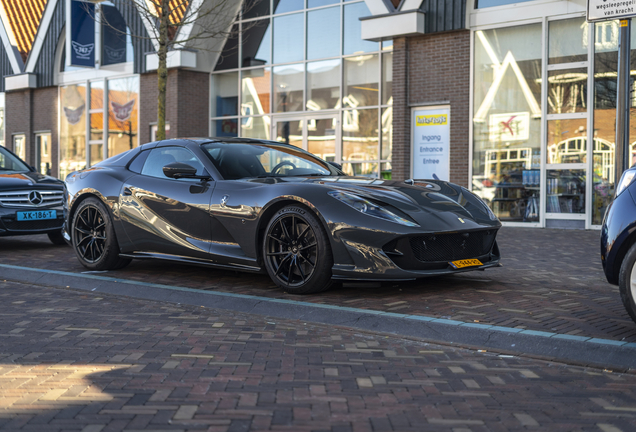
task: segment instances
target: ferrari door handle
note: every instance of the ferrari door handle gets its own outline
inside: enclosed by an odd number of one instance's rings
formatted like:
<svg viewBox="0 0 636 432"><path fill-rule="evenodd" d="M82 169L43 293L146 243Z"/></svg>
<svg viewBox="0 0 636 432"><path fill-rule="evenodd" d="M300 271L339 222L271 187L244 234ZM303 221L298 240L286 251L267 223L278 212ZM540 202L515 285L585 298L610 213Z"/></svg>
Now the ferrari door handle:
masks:
<svg viewBox="0 0 636 432"><path fill-rule="evenodd" d="M127 196L131 196L132 195L132 191L127 187L125 187L123 191L123 195Z"/></svg>

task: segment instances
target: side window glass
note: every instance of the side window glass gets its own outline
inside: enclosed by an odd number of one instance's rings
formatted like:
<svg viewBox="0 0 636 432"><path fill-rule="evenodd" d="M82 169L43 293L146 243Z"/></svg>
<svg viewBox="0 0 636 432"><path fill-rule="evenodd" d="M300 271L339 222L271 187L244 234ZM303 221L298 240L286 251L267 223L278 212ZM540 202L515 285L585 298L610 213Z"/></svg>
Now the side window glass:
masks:
<svg viewBox="0 0 636 432"><path fill-rule="evenodd" d="M137 155L133 161L129 164L128 169L133 172L137 173L141 173L142 168L150 152L151 151L143 151Z"/></svg>
<svg viewBox="0 0 636 432"><path fill-rule="evenodd" d="M142 170L140 174L160 178L167 178L163 172L163 167L174 162L179 162L187 164L197 169L197 175L203 175L204 171L204 166L195 155L185 148L179 147L164 147L160 148L156 148L150 151ZM181 180L189 180L187 179L178 179Z"/></svg>

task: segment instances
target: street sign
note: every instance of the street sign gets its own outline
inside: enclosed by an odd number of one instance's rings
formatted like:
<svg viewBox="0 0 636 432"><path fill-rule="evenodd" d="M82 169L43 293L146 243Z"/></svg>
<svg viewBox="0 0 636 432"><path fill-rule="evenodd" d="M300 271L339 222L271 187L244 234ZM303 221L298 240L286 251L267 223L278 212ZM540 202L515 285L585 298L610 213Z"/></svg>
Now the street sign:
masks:
<svg viewBox="0 0 636 432"><path fill-rule="evenodd" d="M591 22L630 18L636 16L636 0L587 0L587 21Z"/></svg>

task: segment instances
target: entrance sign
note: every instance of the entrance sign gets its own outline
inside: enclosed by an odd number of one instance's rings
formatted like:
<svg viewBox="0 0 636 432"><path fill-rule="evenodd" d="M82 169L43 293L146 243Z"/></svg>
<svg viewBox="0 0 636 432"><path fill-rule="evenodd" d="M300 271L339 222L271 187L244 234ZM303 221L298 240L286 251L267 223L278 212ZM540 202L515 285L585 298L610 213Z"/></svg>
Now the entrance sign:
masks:
<svg viewBox="0 0 636 432"><path fill-rule="evenodd" d="M411 113L412 179L437 179L449 181L450 177L450 159L449 155L450 141L450 106L422 107L413 108Z"/></svg>
<svg viewBox="0 0 636 432"><path fill-rule="evenodd" d="M70 48L70 65L75 66L88 67L92 68L95 67L95 5L87 2L72 0L70 13L71 17L70 35L71 39Z"/></svg>
<svg viewBox="0 0 636 432"><path fill-rule="evenodd" d="M587 0L587 21L591 22L611 20L623 18L630 18L636 16L636 0Z"/></svg>

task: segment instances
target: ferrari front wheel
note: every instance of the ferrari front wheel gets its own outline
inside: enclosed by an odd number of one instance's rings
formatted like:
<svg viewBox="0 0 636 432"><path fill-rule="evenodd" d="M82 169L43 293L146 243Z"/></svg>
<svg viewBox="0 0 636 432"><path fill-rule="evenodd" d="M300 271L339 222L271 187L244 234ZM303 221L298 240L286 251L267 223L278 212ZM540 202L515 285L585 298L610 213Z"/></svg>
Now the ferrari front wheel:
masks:
<svg viewBox="0 0 636 432"><path fill-rule="evenodd" d="M273 281L285 291L294 294L305 294L321 292L328 289L331 284L331 269L333 265L333 257L326 232L317 217L304 208L296 206L285 206L270 221L266 229L263 244L263 256L266 269Z"/></svg>
<svg viewBox="0 0 636 432"><path fill-rule="evenodd" d="M82 265L91 270L113 270L126 266L132 260L119 257L119 249L111 217L106 207L99 199L92 197L83 201L77 209L72 220L71 235L73 248L77 257Z"/></svg>

